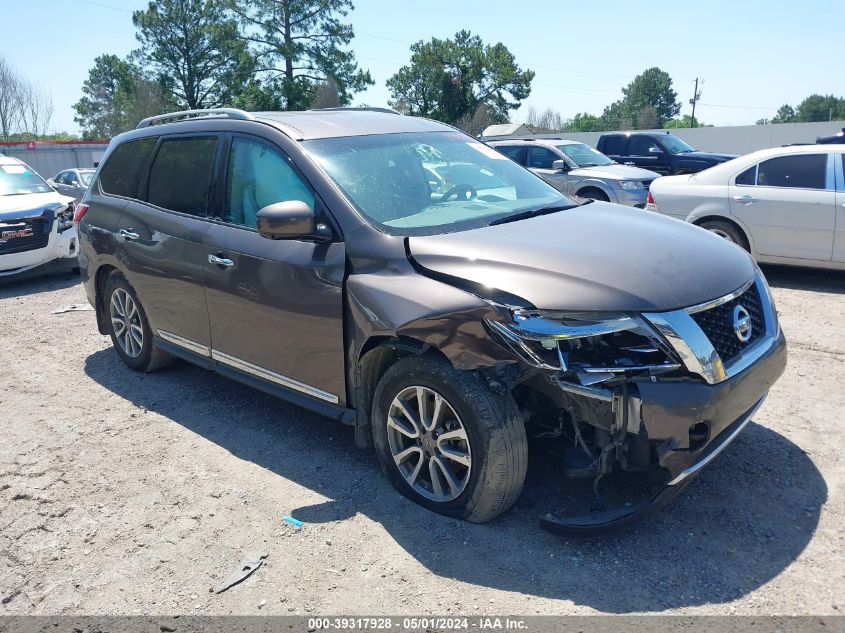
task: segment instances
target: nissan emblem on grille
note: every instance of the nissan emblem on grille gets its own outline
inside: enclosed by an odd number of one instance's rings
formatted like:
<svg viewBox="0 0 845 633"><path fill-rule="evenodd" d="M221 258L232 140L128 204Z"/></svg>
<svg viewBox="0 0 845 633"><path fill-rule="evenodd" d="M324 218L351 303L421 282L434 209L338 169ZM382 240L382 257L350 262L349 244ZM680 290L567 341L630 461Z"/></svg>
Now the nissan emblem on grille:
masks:
<svg viewBox="0 0 845 633"><path fill-rule="evenodd" d="M733 329L738 339L743 343L748 342L752 336L752 321L749 312L741 305L737 305L733 311Z"/></svg>

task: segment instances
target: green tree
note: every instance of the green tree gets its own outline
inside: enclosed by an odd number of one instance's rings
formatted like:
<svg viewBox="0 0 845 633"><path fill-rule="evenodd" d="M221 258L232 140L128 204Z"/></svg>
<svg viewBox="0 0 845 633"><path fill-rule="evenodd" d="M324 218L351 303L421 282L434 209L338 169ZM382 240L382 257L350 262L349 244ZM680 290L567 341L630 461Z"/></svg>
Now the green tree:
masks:
<svg viewBox="0 0 845 633"><path fill-rule="evenodd" d="M135 11L131 17L137 29L136 36L141 45L141 59L158 77L164 91L178 106L192 109L216 107L230 103L253 74L254 64L238 34L237 22L228 16L220 0L151 0L146 10Z"/></svg>
<svg viewBox="0 0 845 633"><path fill-rule="evenodd" d="M474 114L483 103L488 119L494 122L506 122L509 111L519 107L520 103L529 96L535 72L521 69L516 63L514 57L502 43L491 45L484 44L480 38L463 29L452 39L433 38L428 42L420 41L412 45L410 64L403 67L387 81L393 105L417 116L426 116L452 124Z"/></svg>
<svg viewBox="0 0 845 633"><path fill-rule="evenodd" d="M606 106L600 118L600 125L602 130L629 130L634 128L634 114L624 100L620 100L612 103L608 106Z"/></svg>
<svg viewBox="0 0 845 633"><path fill-rule="evenodd" d="M242 40L250 46L256 61L256 74L263 81L264 91L274 91L281 97L286 110L308 109L316 96L320 85L331 77L335 83L339 101L344 105L350 103L353 95L374 83L368 71L359 69L353 52L345 49L354 37L353 27L341 21L354 8L351 0L226 0L226 6L243 28Z"/></svg>
<svg viewBox="0 0 845 633"><path fill-rule="evenodd" d="M668 120L663 122L663 128L669 129L684 128L690 128L694 127L691 115L685 114L685 115ZM708 127L708 125L702 122L699 118L695 118L695 127Z"/></svg>
<svg viewBox="0 0 845 633"><path fill-rule="evenodd" d="M577 114L563 126L565 130L575 132L584 132L603 131L602 121L597 117L586 112Z"/></svg>
<svg viewBox="0 0 845 633"><path fill-rule="evenodd" d="M131 59L123 60L114 55L107 54L96 57L95 62L82 86L82 97L73 107L76 113L74 119L81 127L85 138L108 138L134 127L140 119L163 112L167 107L158 82L143 75L142 71Z"/></svg>
<svg viewBox="0 0 845 633"><path fill-rule="evenodd" d="M838 98L832 95L822 96L824 95L813 94L805 99L797 106L795 120L802 122L816 122L833 120L837 120L845 118L845 98Z"/></svg>
<svg viewBox="0 0 845 633"><path fill-rule="evenodd" d="M642 111L649 107L654 109L658 126L679 114L681 107L677 100L677 94L672 87L672 80L668 73L656 67L652 67L646 70L635 78L628 86L622 89L624 110L632 115L638 117Z"/></svg>
<svg viewBox="0 0 845 633"><path fill-rule="evenodd" d="M796 114L794 108L787 104L783 104L777 111L776 115L771 119L771 123L788 123L796 121Z"/></svg>

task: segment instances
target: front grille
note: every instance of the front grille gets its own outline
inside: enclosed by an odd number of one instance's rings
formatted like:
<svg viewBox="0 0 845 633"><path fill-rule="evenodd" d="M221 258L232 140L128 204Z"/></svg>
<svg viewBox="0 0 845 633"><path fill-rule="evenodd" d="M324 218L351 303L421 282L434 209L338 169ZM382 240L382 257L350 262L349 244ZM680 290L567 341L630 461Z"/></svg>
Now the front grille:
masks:
<svg viewBox="0 0 845 633"><path fill-rule="evenodd" d="M41 218L18 221L7 221L0 224L0 255L24 252L47 247L52 223L47 223ZM21 236L21 231L28 234Z"/></svg>
<svg viewBox="0 0 845 633"><path fill-rule="evenodd" d="M728 363L742 351L763 336L765 332L765 324L762 305L756 283L740 296L728 302L708 310L692 314L691 316L707 336L724 363ZM739 305L743 306L750 316L752 330L750 339L746 342L742 342L734 331L733 316L735 308Z"/></svg>

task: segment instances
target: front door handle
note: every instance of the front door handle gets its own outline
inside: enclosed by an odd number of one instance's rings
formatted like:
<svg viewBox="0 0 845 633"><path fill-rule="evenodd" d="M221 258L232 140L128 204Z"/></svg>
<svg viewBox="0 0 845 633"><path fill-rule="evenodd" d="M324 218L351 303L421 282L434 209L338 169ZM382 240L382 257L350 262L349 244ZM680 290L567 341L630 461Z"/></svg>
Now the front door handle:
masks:
<svg viewBox="0 0 845 633"><path fill-rule="evenodd" d="M733 196L733 200L736 202L747 205L757 201L757 199L749 195L741 195L743 196L736 195L738 196Z"/></svg>
<svg viewBox="0 0 845 633"><path fill-rule="evenodd" d="M140 236L131 229L127 230L128 229L121 229L118 234L123 238L128 241L133 241L139 239Z"/></svg>
<svg viewBox="0 0 845 633"><path fill-rule="evenodd" d="M210 253L208 257L208 262L212 264L220 266L224 268L229 268L234 267L235 264L233 260L215 255Z"/></svg>

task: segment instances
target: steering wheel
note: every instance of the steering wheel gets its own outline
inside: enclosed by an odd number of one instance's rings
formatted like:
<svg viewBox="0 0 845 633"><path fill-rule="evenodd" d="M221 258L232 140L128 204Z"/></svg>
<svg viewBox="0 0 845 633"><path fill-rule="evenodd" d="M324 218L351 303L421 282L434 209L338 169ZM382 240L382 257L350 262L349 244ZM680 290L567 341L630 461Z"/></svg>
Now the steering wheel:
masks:
<svg viewBox="0 0 845 633"><path fill-rule="evenodd" d="M455 186L441 196L440 202L447 202L453 200L463 200L468 201L477 198L477 190L471 186L466 184L461 184Z"/></svg>

